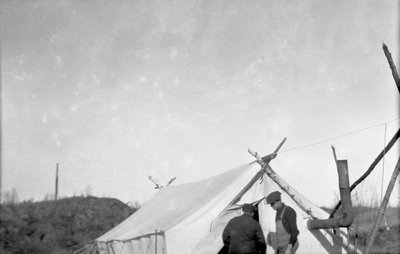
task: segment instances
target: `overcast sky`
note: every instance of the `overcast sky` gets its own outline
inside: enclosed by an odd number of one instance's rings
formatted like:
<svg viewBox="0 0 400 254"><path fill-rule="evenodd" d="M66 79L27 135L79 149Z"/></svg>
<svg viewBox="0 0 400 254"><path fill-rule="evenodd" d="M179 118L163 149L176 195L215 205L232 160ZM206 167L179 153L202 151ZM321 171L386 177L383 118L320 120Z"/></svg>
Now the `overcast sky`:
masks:
<svg viewBox="0 0 400 254"><path fill-rule="evenodd" d="M253 161L246 149L252 149L263 155L272 152L285 136L286 142L271 166L295 188L318 205L333 205L338 191L337 174L330 145L336 148L338 159L348 159L351 184L360 177L399 128L399 95L382 48L382 42L387 44L395 61L399 64L399 1L305 1L233 0L200 1L190 0L160 1L142 0L138 1L1 1L1 34L2 182L3 192L16 189L20 200L29 199L42 200L45 195L54 195L55 165L59 163L59 196L69 196L89 193L97 196L117 198L125 202L132 201L146 202L157 192L147 176L157 178L162 185L177 176L175 184L200 180ZM364 191L366 200L380 200L381 188L385 190L399 155L397 144L360 189ZM399 180L390 201L394 205L400 201Z"/></svg>

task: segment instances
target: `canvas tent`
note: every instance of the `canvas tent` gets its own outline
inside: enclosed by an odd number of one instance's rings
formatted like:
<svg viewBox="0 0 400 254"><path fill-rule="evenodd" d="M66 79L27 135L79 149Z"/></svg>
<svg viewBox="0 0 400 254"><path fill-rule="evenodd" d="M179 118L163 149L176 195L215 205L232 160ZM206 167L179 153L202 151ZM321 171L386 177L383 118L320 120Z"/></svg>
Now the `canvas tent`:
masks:
<svg viewBox="0 0 400 254"><path fill-rule="evenodd" d="M191 253L202 254L218 253L223 246L221 235L226 223L232 218L241 214L240 204L247 203L255 203L258 207L259 220L266 237L269 232L275 231L275 211L266 203L264 198L271 192L278 190L282 193L282 201L296 210L297 214L297 221L300 233L299 238L300 246L297 253L345 253L353 247L347 243L347 238L344 230L337 230L335 235L332 230L308 230L307 221L311 218L310 214L317 218L326 219L329 215L295 191L281 178L276 174L273 179L266 174L247 188L245 187L261 169L257 163L250 163L231 170L222 174L197 182L165 187L152 199L140 209L117 226L97 239L96 242L99 253L104 254L187 254ZM284 185L286 190L290 189L290 194L295 194L297 199L302 200L302 209L295 200L280 187ZM241 195L237 204L229 205L244 188L248 189ZM272 247L268 246L266 253L274 253ZM307 211L303 210L305 206Z"/></svg>

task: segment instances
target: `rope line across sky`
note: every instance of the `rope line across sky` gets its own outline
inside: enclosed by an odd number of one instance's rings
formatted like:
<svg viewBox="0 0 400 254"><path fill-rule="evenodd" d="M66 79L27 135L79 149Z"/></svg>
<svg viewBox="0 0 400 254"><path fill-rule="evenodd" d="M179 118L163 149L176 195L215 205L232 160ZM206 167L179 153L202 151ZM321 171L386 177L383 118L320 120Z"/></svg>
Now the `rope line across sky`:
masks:
<svg viewBox="0 0 400 254"><path fill-rule="evenodd" d="M381 123L377 124L357 130L345 133L338 136L309 144L307 145L295 147L284 150L278 153L280 154L288 152L293 152L291 151L299 150L314 146L319 145L324 143L342 138L346 136L352 135L355 134L374 128L384 125L386 125L400 119L398 116L397 118Z"/></svg>

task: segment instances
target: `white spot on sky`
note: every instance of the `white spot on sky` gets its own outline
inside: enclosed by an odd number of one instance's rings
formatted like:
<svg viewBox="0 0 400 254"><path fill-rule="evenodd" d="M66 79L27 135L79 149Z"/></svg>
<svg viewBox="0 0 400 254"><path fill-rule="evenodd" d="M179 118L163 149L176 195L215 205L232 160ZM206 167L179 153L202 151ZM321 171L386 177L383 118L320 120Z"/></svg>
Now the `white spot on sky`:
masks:
<svg viewBox="0 0 400 254"><path fill-rule="evenodd" d="M180 83L180 82L179 78L176 78L175 76L173 83L175 88L178 87L179 87Z"/></svg>
<svg viewBox="0 0 400 254"><path fill-rule="evenodd" d="M57 146L60 146L61 144L61 142L59 140L58 134L55 132L52 133L52 138L54 139Z"/></svg>
<svg viewBox="0 0 400 254"><path fill-rule="evenodd" d="M170 55L171 59L176 59L176 58L178 55L178 50L177 52L176 48L172 48L170 51Z"/></svg>
<svg viewBox="0 0 400 254"><path fill-rule="evenodd" d="M160 90L158 90L157 93L157 99L163 99L164 97L164 93Z"/></svg>
<svg viewBox="0 0 400 254"><path fill-rule="evenodd" d="M185 166L188 167L192 166L193 162L193 159L190 157L186 157L185 160Z"/></svg>
<svg viewBox="0 0 400 254"><path fill-rule="evenodd" d="M134 141L133 145L134 143L134 149L136 150L140 150L141 148L142 147L140 142L136 141Z"/></svg>
<svg viewBox="0 0 400 254"><path fill-rule="evenodd" d="M112 111L117 111L119 109L119 105L117 104L112 104L110 107Z"/></svg>
<svg viewBox="0 0 400 254"><path fill-rule="evenodd" d="M53 43L56 39L56 35L53 34L50 38L49 42L50 40L50 43Z"/></svg>
<svg viewBox="0 0 400 254"><path fill-rule="evenodd" d="M25 54L22 54L20 58L19 63L21 64L25 63L25 59L27 58Z"/></svg>
<svg viewBox="0 0 400 254"><path fill-rule="evenodd" d="M42 118L42 122L45 123L47 123L47 116L43 116Z"/></svg>
<svg viewBox="0 0 400 254"><path fill-rule="evenodd" d="M161 167L163 171L164 172L168 172L168 170L170 166L170 162L166 160L167 161L163 161Z"/></svg>
<svg viewBox="0 0 400 254"><path fill-rule="evenodd" d="M24 81L25 79L25 77L21 75L16 75L15 78L17 81Z"/></svg>
<svg viewBox="0 0 400 254"><path fill-rule="evenodd" d="M92 78L94 83L96 84L100 84L100 80L98 76L95 74L93 74Z"/></svg>
<svg viewBox="0 0 400 254"><path fill-rule="evenodd" d="M140 76L139 78L139 82L144 83L147 81L147 78L143 76Z"/></svg>
<svg viewBox="0 0 400 254"><path fill-rule="evenodd" d="M340 89L340 84L339 86L336 82L327 80L326 82L327 86L325 87L327 87L329 92L334 92Z"/></svg>
<svg viewBox="0 0 400 254"><path fill-rule="evenodd" d="M71 111L76 112L78 110L78 106L76 105L72 105L70 108Z"/></svg>
<svg viewBox="0 0 400 254"><path fill-rule="evenodd" d="M125 84L124 87L124 91L131 91L132 89L132 84Z"/></svg>
<svg viewBox="0 0 400 254"><path fill-rule="evenodd" d="M62 61L61 56L55 56L56 59L58 64L61 65L62 63Z"/></svg>
<svg viewBox="0 0 400 254"><path fill-rule="evenodd" d="M60 118L60 113L56 110L53 110L52 112L54 117L55 116L56 118Z"/></svg>

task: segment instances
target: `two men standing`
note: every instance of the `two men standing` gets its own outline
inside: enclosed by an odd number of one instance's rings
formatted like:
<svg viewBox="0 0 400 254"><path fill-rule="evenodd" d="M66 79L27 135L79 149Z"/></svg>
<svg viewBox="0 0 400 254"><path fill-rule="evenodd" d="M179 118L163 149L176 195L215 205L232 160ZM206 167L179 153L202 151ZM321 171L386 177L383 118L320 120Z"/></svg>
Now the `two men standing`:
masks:
<svg viewBox="0 0 400 254"><path fill-rule="evenodd" d="M223 232L223 244L229 248L229 254L264 254L266 249L265 239L260 224L252 218L256 209L252 204L244 204L242 209L243 211L243 215L234 218L229 221ZM273 246L276 251L275 254L294 254L296 251L299 245L297 238L299 233L296 221L296 213L293 208L284 204L281 200L281 192L276 191L269 194L266 198L267 204L270 204L273 209L277 211L275 219L276 225L276 233L268 235L269 244Z"/></svg>

